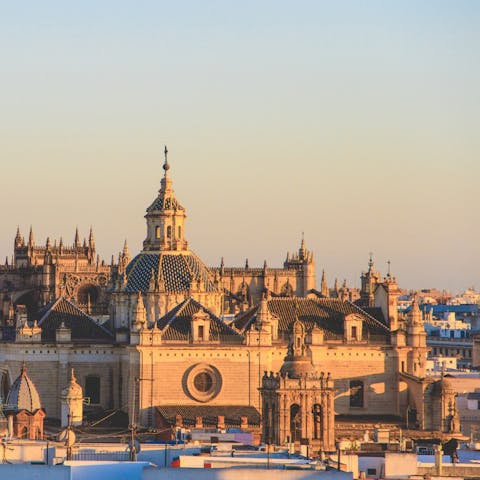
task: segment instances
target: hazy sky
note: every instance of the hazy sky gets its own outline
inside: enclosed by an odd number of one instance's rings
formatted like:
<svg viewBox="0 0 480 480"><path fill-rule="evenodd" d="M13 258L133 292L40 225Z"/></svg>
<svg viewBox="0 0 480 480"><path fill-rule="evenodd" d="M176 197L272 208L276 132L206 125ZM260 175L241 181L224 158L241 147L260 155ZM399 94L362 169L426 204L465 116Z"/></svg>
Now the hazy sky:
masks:
<svg viewBox="0 0 480 480"><path fill-rule="evenodd" d="M384 274L388 258L402 288L438 287L459 291L470 285L480 286L478 199L480 138L480 2L472 1L240 1L57 1L0 2L0 111L1 207L0 254L11 256L17 224L26 236L31 223L38 242L63 236L71 244L77 224L83 236L93 224L98 250L107 261L127 237L132 255L140 250L145 234L144 212L160 185L163 144L167 143L175 192L189 215L186 234L192 248L210 265L217 265L223 254L226 265L242 265L248 256L250 265L280 266L287 251L297 250L303 230L308 247L314 251L318 273L325 267L330 284L336 276L355 286L372 250L378 267Z"/></svg>

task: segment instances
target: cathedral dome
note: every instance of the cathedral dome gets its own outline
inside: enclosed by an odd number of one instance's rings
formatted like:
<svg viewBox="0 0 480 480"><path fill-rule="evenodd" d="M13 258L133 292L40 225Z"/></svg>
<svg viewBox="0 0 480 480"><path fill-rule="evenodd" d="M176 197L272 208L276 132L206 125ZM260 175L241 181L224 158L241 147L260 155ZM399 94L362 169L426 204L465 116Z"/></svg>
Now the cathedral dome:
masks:
<svg viewBox="0 0 480 480"><path fill-rule="evenodd" d="M127 292L144 292L156 290L167 293L185 293L190 291L217 292L218 290L213 280L213 275L199 257L189 250L176 251L141 252L130 262L126 269L127 280L125 290Z"/></svg>
<svg viewBox="0 0 480 480"><path fill-rule="evenodd" d="M293 379L297 379L307 375L308 376L315 374L315 369L311 359L309 356L297 356L299 357L286 358L281 368L281 374L288 377Z"/></svg>
<svg viewBox="0 0 480 480"><path fill-rule="evenodd" d="M311 352L309 348L305 343L306 330L304 324L297 318L293 325L291 338L288 353L281 368L281 374L290 378L297 379L306 376L306 375L311 376L315 374L315 369L312 360Z"/></svg>
<svg viewBox="0 0 480 480"><path fill-rule="evenodd" d="M6 404L8 405L8 409L12 411L17 411L26 410L32 413L42 408L38 392L34 384L27 374L26 371L25 365L22 365L21 372L20 374L14 382L7 396Z"/></svg>

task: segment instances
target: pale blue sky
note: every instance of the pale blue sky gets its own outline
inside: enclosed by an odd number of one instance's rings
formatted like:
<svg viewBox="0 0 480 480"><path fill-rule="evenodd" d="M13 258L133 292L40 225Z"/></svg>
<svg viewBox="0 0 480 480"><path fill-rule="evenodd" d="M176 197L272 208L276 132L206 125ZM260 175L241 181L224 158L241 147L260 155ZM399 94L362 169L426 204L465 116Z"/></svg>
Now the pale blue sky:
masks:
<svg viewBox="0 0 480 480"><path fill-rule="evenodd" d="M0 115L1 203L0 256L10 256L17 223L25 234L32 223L37 240L44 242L48 235L72 242L76 224L85 236L92 223L100 253L107 259L120 249L126 236L132 253L138 252L145 234L143 212L158 191L164 142L168 144L175 191L189 214L187 234L191 247L209 264L217 264L223 254L227 265L259 264L281 265L287 250L296 250L304 230L308 248L314 249L318 273L325 267L331 284L336 276L358 287L358 277L373 250L378 267L385 273L387 258L402 287L444 287L457 291L473 284L480 288L478 200L480 93L480 3L472 1L332 2L311 1L217 2L106 1L58 2L0 2Z"/></svg>

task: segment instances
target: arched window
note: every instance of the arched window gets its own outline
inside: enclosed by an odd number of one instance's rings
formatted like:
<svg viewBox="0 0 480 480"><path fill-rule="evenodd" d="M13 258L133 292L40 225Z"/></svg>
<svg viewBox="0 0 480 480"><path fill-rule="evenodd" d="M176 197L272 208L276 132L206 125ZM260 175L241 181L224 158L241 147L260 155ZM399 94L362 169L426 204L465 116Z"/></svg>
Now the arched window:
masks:
<svg viewBox="0 0 480 480"><path fill-rule="evenodd" d="M180 226L178 226L178 238L181 239L182 237L182 227Z"/></svg>
<svg viewBox="0 0 480 480"><path fill-rule="evenodd" d="M172 234L172 228L171 226L167 226L167 238L171 238Z"/></svg>
<svg viewBox="0 0 480 480"><path fill-rule="evenodd" d="M322 438L322 409L320 404L314 404L313 407L314 432L314 439L319 440Z"/></svg>
<svg viewBox="0 0 480 480"><path fill-rule="evenodd" d="M155 229L155 236L157 239L160 238L161 234L160 226L156 226Z"/></svg>
<svg viewBox="0 0 480 480"><path fill-rule="evenodd" d="M364 407L364 385L363 381L357 380L350 380L350 407Z"/></svg>
<svg viewBox="0 0 480 480"><path fill-rule="evenodd" d="M78 288L77 299L78 303L82 305L87 305L88 303L95 304L98 300L100 291L98 287L92 284L83 284Z"/></svg>
<svg viewBox="0 0 480 480"><path fill-rule="evenodd" d="M301 409L300 405L296 404L292 404L290 408L290 426L291 440L292 442L299 441L302 437Z"/></svg>
<svg viewBox="0 0 480 480"><path fill-rule="evenodd" d="M97 376L90 376L92 375L86 377L85 384L85 396L90 399L90 404L100 404L100 378Z"/></svg>

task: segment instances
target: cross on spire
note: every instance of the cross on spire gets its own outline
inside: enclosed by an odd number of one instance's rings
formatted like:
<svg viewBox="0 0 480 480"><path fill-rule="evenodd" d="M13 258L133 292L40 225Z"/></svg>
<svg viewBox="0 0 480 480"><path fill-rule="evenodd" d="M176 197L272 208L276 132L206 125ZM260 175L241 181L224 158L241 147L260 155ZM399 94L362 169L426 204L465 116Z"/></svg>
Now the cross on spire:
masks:
<svg viewBox="0 0 480 480"><path fill-rule="evenodd" d="M165 170L165 174L166 176L168 169L169 171L170 166L168 162L168 150L166 144L164 147L164 162L163 169Z"/></svg>

